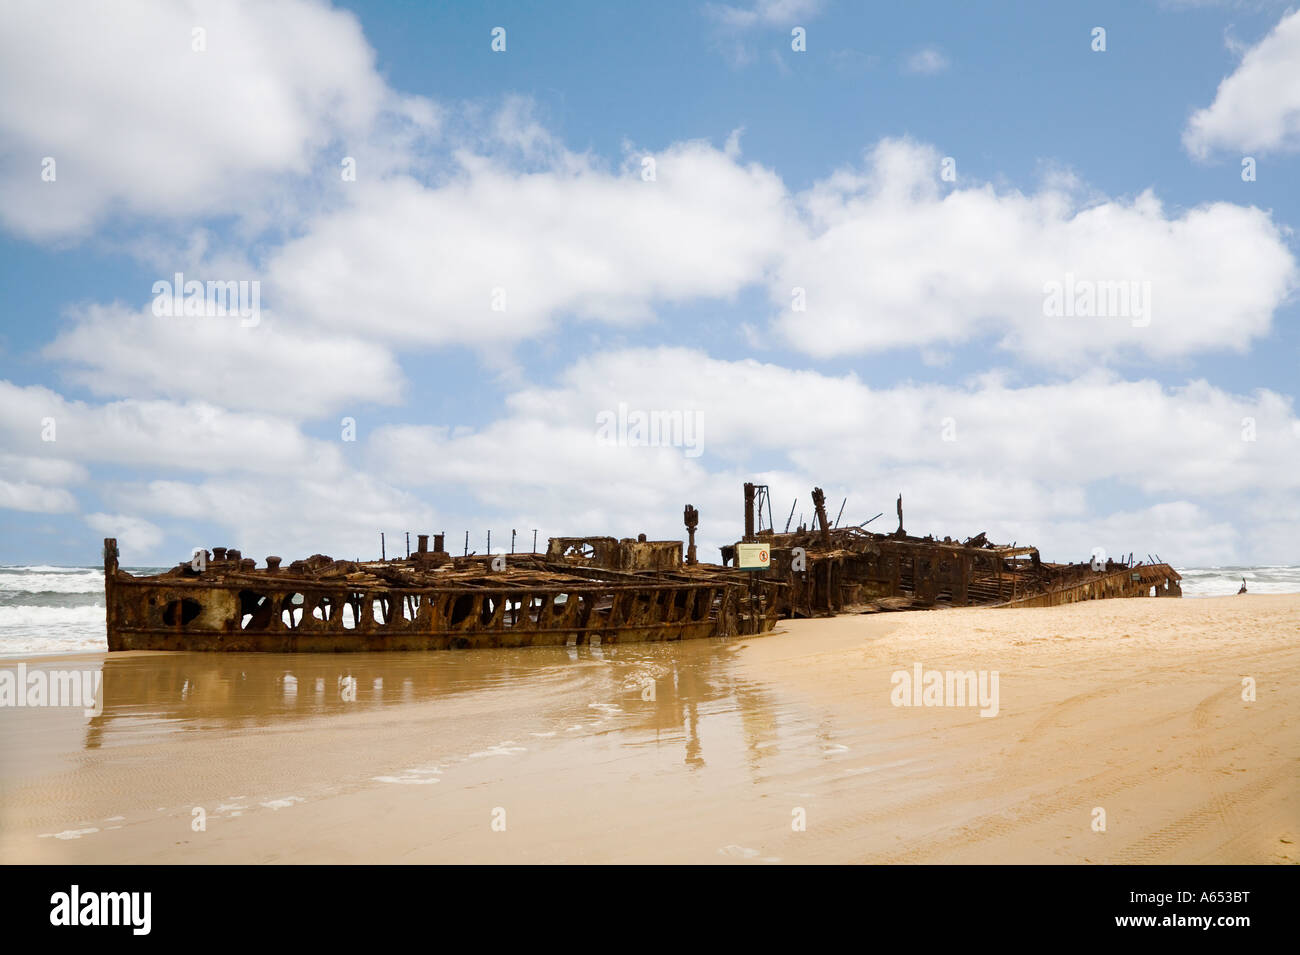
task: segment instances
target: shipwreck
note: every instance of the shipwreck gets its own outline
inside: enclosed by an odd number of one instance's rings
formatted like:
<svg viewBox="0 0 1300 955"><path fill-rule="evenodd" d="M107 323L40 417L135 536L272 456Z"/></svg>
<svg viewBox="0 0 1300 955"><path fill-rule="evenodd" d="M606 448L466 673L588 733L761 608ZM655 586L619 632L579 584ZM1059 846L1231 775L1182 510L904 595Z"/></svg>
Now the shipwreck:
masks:
<svg viewBox="0 0 1300 955"><path fill-rule="evenodd" d="M1032 607L1117 597L1181 596L1179 573L1160 560L1091 561L1067 564L1045 563L1035 547L993 544L981 533L961 541L911 536L904 529L900 495L897 531L882 533L828 521L823 491L815 487L813 525L775 531L766 485L744 484L744 536L721 549L721 564L700 563L695 542L700 512L688 504L682 513L688 541L603 537L552 537L543 552L453 556L445 550L445 534L417 535L417 548L405 557L367 561L338 560L319 554L282 566L281 557L267 557L263 567L233 548L213 547L159 575L135 575L120 568L116 539L103 541L108 650L328 652L607 644L747 635L769 631L783 618L965 606Z"/></svg>

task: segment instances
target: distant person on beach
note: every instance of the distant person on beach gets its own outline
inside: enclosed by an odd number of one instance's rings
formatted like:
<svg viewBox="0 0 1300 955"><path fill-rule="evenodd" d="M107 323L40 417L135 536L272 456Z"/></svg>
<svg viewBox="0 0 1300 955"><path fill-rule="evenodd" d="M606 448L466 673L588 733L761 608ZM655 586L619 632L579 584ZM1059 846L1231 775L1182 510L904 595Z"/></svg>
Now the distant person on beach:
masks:
<svg viewBox="0 0 1300 955"><path fill-rule="evenodd" d="M1238 595L1247 593L1247 588L1245 578L1242 578L1242 584L1238 592L1237 591Z"/></svg>

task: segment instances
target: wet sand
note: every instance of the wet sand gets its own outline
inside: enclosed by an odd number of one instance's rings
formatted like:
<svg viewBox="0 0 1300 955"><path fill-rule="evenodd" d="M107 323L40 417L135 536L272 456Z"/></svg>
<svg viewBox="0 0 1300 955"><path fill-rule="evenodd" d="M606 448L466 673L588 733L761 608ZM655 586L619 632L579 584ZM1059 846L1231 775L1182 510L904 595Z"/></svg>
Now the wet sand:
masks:
<svg viewBox="0 0 1300 955"><path fill-rule="evenodd" d="M961 610L792 621L764 638L621 647L360 655L99 654L28 661L46 669L103 668L105 706L99 717L68 708L0 708L0 862L325 863L368 862L800 862L1295 863L1300 815L1300 594L1192 600L1118 600L1014 611ZM998 672L998 714L985 719L974 706L895 706L891 675L923 669ZM1242 700L1243 677L1255 679L1255 701Z"/></svg>

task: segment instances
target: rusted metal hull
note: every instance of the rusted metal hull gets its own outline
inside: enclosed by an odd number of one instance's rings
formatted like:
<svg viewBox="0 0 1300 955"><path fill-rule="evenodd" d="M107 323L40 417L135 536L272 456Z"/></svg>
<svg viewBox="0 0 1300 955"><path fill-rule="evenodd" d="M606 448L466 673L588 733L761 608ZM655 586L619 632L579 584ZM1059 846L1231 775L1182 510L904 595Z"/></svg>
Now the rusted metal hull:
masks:
<svg viewBox="0 0 1300 955"><path fill-rule="evenodd" d="M745 540L723 548L723 565L698 564L693 541L700 514L688 504L683 515L690 540L684 562L682 542L610 537L550 538L546 553L453 558L442 550L443 537L420 535L417 552L403 559L351 563L317 555L281 568L279 557L268 557L265 568L234 550L216 548L157 576L136 576L119 569L116 540L105 539L105 581L109 650L337 652L588 645L725 637L766 632L781 618L955 606L1037 607L1116 597L1181 595L1179 574L1165 563L1049 564L1032 547L991 545L982 532L964 541L910 536L904 532L901 495L898 501L899 530L888 534L828 526L824 493L814 488L816 526L785 533L755 529L755 501L767 499L765 486L745 485ZM741 542L770 555L770 564L757 574L726 566L742 551Z"/></svg>
<svg viewBox="0 0 1300 955"><path fill-rule="evenodd" d="M1138 565L1109 572L1095 572L1045 591L997 604L996 606L1024 608L1056 606L1088 600L1156 596L1181 596L1180 576L1168 563Z"/></svg>
<svg viewBox="0 0 1300 955"><path fill-rule="evenodd" d="M521 632L511 631L456 632L452 631L391 634L360 631L341 633L320 632L303 634L250 631L204 633L133 629L121 629L109 650L161 650L249 652L352 652L510 648L531 646L600 645L704 638L726 635L709 623L630 628L594 628L585 630Z"/></svg>
<svg viewBox="0 0 1300 955"><path fill-rule="evenodd" d="M1030 607L1050 606L1082 600L1142 596L1181 596L1180 576L1169 564L1106 561L1102 563L1054 564L1041 561L1037 547L991 544L982 532L964 541L911 536L904 532L901 495L898 502L899 527L894 533L870 533L858 527L829 528L822 489L813 489L816 522L812 530L801 527L793 533L754 530L753 508L757 489L746 486L745 524L750 540L767 544L772 564L764 576L771 603L782 616L812 617L854 612L972 606ZM735 556L737 544L722 549L724 565Z"/></svg>
<svg viewBox="0 0 1300 955"><path fill-rule="evenodd" d="M1022 607L1053 606L1082 600L1150 596L1181 596L1180 576L1169 564L1107 565L1095 571L1089 564L1057 565L1042 563L1032 548L976 548L915 539L840 540L830 549L781 541L779 534L772 541L772 579L784 581L785 589L772 597L782 616L815 617L849 612L975 606ZM792 569L794 549L804 546L806 569L801 572Z"/></svg>
<svg viewBox="0 0 1300 955"><path fill-rule="evenodd" d="M116 568L116 542L106 540L106 583L109 650L340 652L609 644L728 636L769 630L777 618L736 574L721 573L701 578L666 572L641 574L522 558L513 569L491 574L480 559L453 561L431 571L403 561L363 564L329 561L312 572L230 571L219 560L201 572L188 573L184 564L165 575L137 577Z"/></svg>

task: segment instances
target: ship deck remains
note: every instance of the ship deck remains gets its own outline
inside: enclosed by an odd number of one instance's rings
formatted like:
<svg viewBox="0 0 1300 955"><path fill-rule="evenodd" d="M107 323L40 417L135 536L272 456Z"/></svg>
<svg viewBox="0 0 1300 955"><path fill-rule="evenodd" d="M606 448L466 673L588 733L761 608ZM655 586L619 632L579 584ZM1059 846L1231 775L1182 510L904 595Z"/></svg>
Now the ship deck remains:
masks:
<svg viewBox="0 0 1300 955"><path fill-rule="evenodd" d="M119 569L116 540L104 541L109 650L339 651L418 650L549 645L591 645L748 634L770 629L776 618L745 573L681 566L681 543L587 537L585 548L567 538L553 540L547 554L454 558L440 550L419 550L408 558L369 562L335 560L320 554L284 567L273 556L262 569L235 549L216 548L159 576L136 576Z"/></svg>
<svg viewBox="0 0 1300 955"><path fill-rule="evenodd" d="M740 543L751 541L767 544L772 567L763 577L777 588L769 595L772 606L783 617L812 617L847 613L968 606L1013 607L1053 606L1082 600L1147 596L1181 596L1180 574L1168 563L1103 560L1061 565L1042 561L1037 547L993 544L983 531L962 541L908 535L904 529L902 499L898 501L898 529L891 533L870 533L861 526L838 527L828 520L822 488L813 488L813 527L778 533L771 529L756 529L767 494L766 486L745 484L745 539L722 549L723 564L735 562Z"/></svg>
<svg viewBox="0 0 1300 955"><path fill-rule="evenodd" d="M1181 595L1180 576L1168 563L1105 560L1068 564L1045 563L1036 547L992 544L982 532L962 541L911 536L904 531L901 495L896 532L872 534L861 525L839 528L827 519L823 491L813 488L814 524L777 534L771 525L758 529L767 487L745 484L744 537L721 548L722 564L700 563L694 541L700 513L688 504L683 512L688 542L606 537L551 537L545 553L453 557L443 549L444 535L418 535L418 549L404 558L364 561L337 560L320 554L282 566L280 557L268 557L263 568L236 550L216 546L160 575L140 576L121 570L116 539L103 542L109 650L159 650L319 652L606 644L758 634L785 618L959 606L1043 607L1094 599ZM763 556L763 568L740 567L740 556L755 547Z"/></svg>

